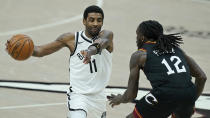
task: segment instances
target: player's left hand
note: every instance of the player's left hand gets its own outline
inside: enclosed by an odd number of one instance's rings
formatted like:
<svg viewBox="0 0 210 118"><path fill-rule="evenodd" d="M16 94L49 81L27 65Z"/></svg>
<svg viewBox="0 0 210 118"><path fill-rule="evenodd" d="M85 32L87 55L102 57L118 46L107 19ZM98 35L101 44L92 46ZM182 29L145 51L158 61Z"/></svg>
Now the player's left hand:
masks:
<svg viewBox="0 0 210 118"><path fill-rule="evenodd" d="M91 58L91 56L88 52L88 50L82 50L81 53L82 54L84 58L83 63L88 64L90 62Z"/></svg>
<svg viewBox="0 0 210 118"><path fill-rule="evenodd" d="M113 107L116 105L118 105L123 102L121 102L122 100L122 95L120 94L117 95L111 94L111 96L107 96L107 98L108 98L110 102L109 105L111 105Z"/></svg>

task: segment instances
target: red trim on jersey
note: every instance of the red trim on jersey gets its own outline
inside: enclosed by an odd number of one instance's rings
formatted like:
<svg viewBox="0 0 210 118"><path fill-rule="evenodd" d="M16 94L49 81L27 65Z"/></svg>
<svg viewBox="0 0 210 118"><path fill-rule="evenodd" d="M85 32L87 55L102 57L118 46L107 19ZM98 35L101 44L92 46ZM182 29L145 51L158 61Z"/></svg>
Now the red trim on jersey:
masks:
<svg viewBox="0 0 210 118"><path fill-rule="evenodd" d="M147 41L144 43L149 44L156 44L156 41Z"/></svg>
<svg viewBox="0 0 210 118"><path fill-rule="evenodd" d="M147 50L143 48L141 48L137 50L141 51L146 52L147 52Z"/></svg>
<svg viewBox="0 0 210 118"><path fill-rule="evenodd" d="M175 114L173 113L172 112L171 118L176 118Z"/></svg>
<svg viewBox="0 0 210 118"><path fill-rule="evenodd" d="M134 117L137 118L143 118L141 114L140 114L136 108L135 106L133 113Z"/></svg>

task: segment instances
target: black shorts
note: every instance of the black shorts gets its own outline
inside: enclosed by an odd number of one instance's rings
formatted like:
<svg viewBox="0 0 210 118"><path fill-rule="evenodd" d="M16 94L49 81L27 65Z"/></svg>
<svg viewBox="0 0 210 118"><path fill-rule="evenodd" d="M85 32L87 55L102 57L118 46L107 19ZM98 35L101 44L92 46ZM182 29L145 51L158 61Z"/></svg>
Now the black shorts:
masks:
<svg viewBox="0 0 210 118"><path fill-rule="evenodd" d="M157 98L152 94L150 93L146 95L141 99L137 102L134 110L133 113L135 117L136 118L168 118L173 112L181 114L182 113L186 113L186 109L184 108L193 108L194 104L190 103L183 103L171 101L171 102L169 101L165 102L161 101L161 102L157 100ZM184 118L190 118L188 117L181 117ZM187 113L186 115L188 115Z"/></svg>
<svg viewBox="0 0 210 118"><path fill-rule="evenodd" d="M194 114L195 110L194 104L186 106L181 104L175 109L175 110L172 115L173 117L171 118L192 118L190 117Z"/></svg>

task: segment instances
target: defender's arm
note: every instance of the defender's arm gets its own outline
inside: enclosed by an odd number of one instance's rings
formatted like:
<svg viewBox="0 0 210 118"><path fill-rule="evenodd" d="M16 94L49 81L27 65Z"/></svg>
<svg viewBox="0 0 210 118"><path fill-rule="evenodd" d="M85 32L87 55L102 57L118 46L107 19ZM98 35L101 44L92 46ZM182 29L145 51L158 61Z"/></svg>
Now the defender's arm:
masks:
<svg viewBox="0 0 210 118"><path fill-rule="evenodd" d="M126 103L132 101L136 98L138 91L138 87L140 72L139 73L140 67L143 67L145 63L146 59L146 52L140 51L136 51L136 52L132 54L130 61L130 73L129 77L128 86L127 90L125 91L123 95L118 94L117 96L116 96L112 94L110 100L111 100L110 105L111 103L112 107L121 103Z"/></svg>
<svg viewBox="0 0 210 118"><path fill-rule="evenodd" d="M190 57L184 53L186 59L190 69L191 75L193 77L195 77L195 83L197 94L196 98L197 100L200 95L201 95L204 88L205 83L207 79L206 74L204 72L196 62Z"/></svg>

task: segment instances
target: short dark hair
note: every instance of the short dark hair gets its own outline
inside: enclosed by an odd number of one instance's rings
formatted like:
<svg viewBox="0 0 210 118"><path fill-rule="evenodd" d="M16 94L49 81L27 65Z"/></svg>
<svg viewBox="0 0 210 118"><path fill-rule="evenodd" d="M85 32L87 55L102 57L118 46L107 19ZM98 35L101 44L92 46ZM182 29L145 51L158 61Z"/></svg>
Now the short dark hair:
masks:
<svg viewBox="0 0 210 118"><path fill-rule="evenodd" d="M101 14L103 19L104 19L104 15L103 10L99 7L95 5L90 5L92 6L87 7L84 12L83 17L83 19L87 19L88 15L88 13L100 13Z"/></svg>
<svg viewBox="0 0 210 118"><path fill-rule="evenodd" d="M167 35L163 33L163 28L161 24L157 21L153 20L149 20L142 22L138 27L138 32L141 33L141 34L149 39L152 39L156 41L157 42L155 48L160 52L164 52L169 51L174 47L179 47L183 42L183 41L180 35L178 34L180 33L172 34L167 34Z"/></svg>

